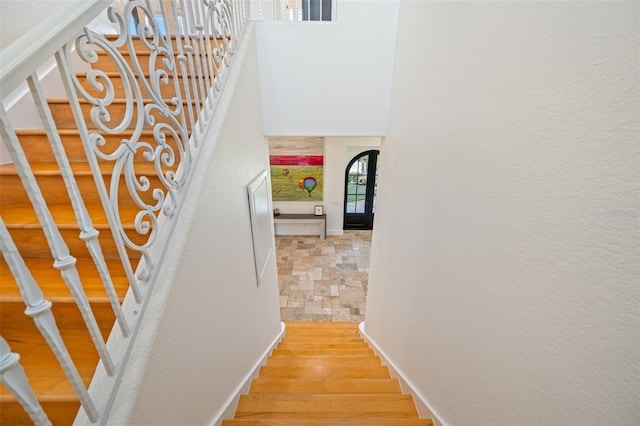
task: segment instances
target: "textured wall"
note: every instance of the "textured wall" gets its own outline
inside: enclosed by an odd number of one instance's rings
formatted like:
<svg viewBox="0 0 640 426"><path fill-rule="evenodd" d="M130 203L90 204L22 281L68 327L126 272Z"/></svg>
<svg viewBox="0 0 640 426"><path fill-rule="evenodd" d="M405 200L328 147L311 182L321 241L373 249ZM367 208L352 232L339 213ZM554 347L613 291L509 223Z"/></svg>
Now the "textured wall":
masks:
<svg viewBox="0 0 640 426"><path fill-rule="evenodd" d="M366 329L446 423L479 425L516 424L640 424L639 179L638 2L429 2L403 1L400 10L389 131L382 148L379 197L373 241Z"/></svg>
<svg viewBox="0 0 640 426"><path fill-rule="evenodd" d="M265 135L348 136L379 136L385 134L387 126L396 30L398 0L363 1L359 0L339 0L336 7L337 22L261 22L257 24L259 60Z"/></svg>

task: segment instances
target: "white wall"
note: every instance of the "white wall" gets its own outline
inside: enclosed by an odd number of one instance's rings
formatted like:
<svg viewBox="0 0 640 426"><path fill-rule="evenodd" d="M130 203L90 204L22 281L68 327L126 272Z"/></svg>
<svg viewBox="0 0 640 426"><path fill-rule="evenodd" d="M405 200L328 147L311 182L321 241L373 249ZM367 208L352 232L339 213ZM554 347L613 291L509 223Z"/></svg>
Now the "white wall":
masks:
<svg viewBox="0 0 640 426"><path fill-rule="evenodd" d="M381 137L326 137L324 145L323 191L323 199L322 203L327 219L327 235L343 235L344 191L345 172L349 161L358 154L367 150L380 149ZM316 202L291 201L276 201L272 204L283 213L298 213L313 214ZM317 224L277 224L276 229L279 235L317 235Z"/></svg>
<svg viewBox="0 0 640 426"><path fill-rule="evenodd" d="M14 42L17 44L11 47L21 51L25 44L28 46L54 25L70 15L77 9L81 0L50 0L26 1L3 0L0 9L0 51ZM36 106L25 81L15 88L0 85L0 99L7 111L13 129L39 129L43 128ZM47 98L68 98L56 64L55 59L52 55L44 61L38 68L36 72L40 79L42 90ZM0 137L0 164L5 164L13 162L3 140ZM74 54L72 58L74 69L79 72L89 70L89 65ZM102 15L87 25L91 29L105 28L97 24L104 19ZM25 25L24 22L36 22L38 25Z"/></svg>
<svg viewBox="0 0 640 426"><path fill-rule="evenodd" d="M337 2L337 22L304 22L300 23L267 21L257 23L259 60L265 135L316 136L380 136L386 133L389 108L389 100L393 67L398 0L342 0Z"/></svg>
<svg viewBox="0 0 640 426"><path fill-rule="evenodd" d="M400 11L389 132L382 147L379 198L372 248L365 330L409 379L445 423L484 425L519 424L640 425L639 182L639 99L638 2L430 2L402 1Z"/></svg>
<svg viewBox="0 0 640 426"><path fill-rule="evenodd" d="M145 328L141 332L142 340L136 341L130 364L109 421L112 425L206 425L211 423L217 413L258 361L280 331L280 321L276 264L272 256L265 274L265 280L258 288L255 274L247 191L247 185L260 171L268 168L268 150L262 135L254 32L250 34L245 46L248 51L235 53L240 75L221 129L209 142L215 145L202 160L210 160L191 195L191 205L181 215L182 221L177 230L177 241L184 240L184 249L178 257L169 257L168 263L174 263L173 277L166 278L157 285L143 323L146 328L156 328L154 338ZM180 254L180 244L170 249ZM225 116L223 111L216 117Z"/></svg>
<svg viewBox="0 0 640 426"><path fill-rule="evenodd" d="M47 33L50 29L76 11L81 3L86 3L87 0L2 0L0 4L0 51L23 36L28 32L39 34Z"/></svg>

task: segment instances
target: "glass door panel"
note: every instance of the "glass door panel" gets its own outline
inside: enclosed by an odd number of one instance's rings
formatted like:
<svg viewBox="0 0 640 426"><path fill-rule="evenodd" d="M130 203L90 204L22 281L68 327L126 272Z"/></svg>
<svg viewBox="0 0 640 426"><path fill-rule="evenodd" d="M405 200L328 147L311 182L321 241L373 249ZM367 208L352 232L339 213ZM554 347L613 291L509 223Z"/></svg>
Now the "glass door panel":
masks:
<svg viewBox="0 0 640 426"><path fill-rule="evenodd" d="M350 161L345 172L344 229L372 229L373 221L373 216L375 209L375 196L377 189L377 173L378 157L379 151L375 150L371 150L359 154Z"/></svg>

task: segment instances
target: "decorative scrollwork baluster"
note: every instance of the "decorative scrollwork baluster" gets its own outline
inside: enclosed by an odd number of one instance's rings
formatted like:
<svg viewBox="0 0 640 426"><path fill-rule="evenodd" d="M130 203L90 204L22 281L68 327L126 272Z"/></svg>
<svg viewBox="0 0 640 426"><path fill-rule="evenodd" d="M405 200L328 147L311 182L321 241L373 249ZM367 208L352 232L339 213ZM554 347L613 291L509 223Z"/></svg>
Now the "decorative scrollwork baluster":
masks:
<svg viewBox="0 0 640 426"><path fill-rule="evenodd" d="M124 336L128 336L129 330L103 254L98 238L99 233L94 227L79 190L68 159L65 152L52 115L47 103L37 75L33 74L27 80L28 84L43 123L55 157L64 180L81 233L80 238L85 241L88 250L97 268L118 323Z"/></svg>
<svg viewBox="0 0 640 426"><path fill-rule="evenodd" d="M107 73L98 69L92 69L83 81L71 68L72 43L68 43L61 55L72 90L82 99L92 105L86 124L78 107L74 114L79 128L87 128L85 147L88 156L112 164L109 183L102 180L103 173L96 161L90 160L96 182L106 188L101 197L114 233L118 234L116 240L129 249L139 253L145 261L139 264L136 277L144 282L150 277L157 264L149 252L157 240L160 214L172 216L177 204L177 193L191 174L192 163L186 116L170 37L163 34L153 16L149 2L130 2L125 5L123 13L111 7L108 14L110 20L121 27L116 41L107 40L105 36L87 30L75 39L74 45L80 58L92 65L107 60L114 64L121 79L123 101L118 103L114 84ZM122 135L129 128L130 133L117 148L107 147L104 141L107 135ZM135 217L122 217L120 205L124 201L140 208ZM139 19L136 29L139 36L135 40L128 25L134 13L139 17L146 16L151 19ZM164 90L170 86L173 94L168 100ZM127 250L119 249L123 261L127 260ZM122 105L125 112L117 112L116 105ZM149 138L143 131L152 130L153 137ZM126 192L122 191L121 182L126 183ZM129 232L124 224L129 224L134 227ZM161 2L162 15L166 18L166 12ZM121 52L124 48L128 54L127 60ZM136 46L145 51L144 55L139 53Z"/></svg>

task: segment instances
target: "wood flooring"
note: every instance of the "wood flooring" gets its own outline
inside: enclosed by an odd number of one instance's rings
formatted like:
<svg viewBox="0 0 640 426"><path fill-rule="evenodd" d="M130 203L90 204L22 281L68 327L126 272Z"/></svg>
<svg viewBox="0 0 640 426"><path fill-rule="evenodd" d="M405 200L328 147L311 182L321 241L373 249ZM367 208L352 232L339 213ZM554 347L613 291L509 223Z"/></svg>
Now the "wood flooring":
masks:
<svg viewBox="0 0 640 426"><path fill-rule="evenodd" d="M400 426L434 425L430 419L419 419L411 396L402 394L398 381L391 378L388 370L360 336L357 323L349 322L288 322L286 326L286 335L261 369L259 377L252 382L248 394L240 396L234 419L224 420L223 426L258 425L291 425L314 426L341 425L352 426L379 425Z"/></svg>

